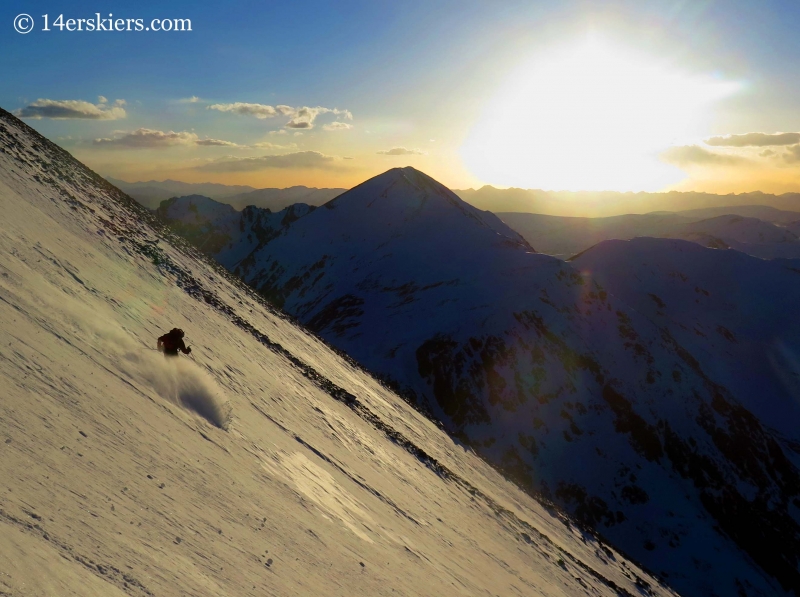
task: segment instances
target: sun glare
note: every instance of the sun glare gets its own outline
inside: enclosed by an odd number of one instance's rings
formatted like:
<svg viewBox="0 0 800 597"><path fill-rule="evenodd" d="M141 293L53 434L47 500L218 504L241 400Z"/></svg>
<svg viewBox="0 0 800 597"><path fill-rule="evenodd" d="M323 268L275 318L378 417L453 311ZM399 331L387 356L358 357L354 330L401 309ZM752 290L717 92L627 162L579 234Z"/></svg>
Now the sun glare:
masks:
<svg viewBox="0 0 800 597"><path fill-rule="evenodd" d="M559 190L657 190L682 179L683 173L657 159L658 154L671 145L705 134L714 102L736 91L740 85L706 76L690 75L598 40L590 40L566 50L551 51L517 69L496 94L470 132L461 150L465 164L478 179L494 185Z"/></svg>

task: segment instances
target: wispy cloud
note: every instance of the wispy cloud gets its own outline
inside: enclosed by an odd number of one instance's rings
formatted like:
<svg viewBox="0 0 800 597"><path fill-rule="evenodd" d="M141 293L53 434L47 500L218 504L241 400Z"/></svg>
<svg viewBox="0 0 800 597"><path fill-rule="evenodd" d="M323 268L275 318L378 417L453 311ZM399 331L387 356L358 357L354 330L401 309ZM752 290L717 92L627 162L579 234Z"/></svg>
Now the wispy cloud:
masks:
<svg viewBox="0 0 800 597"><path fill-rule="evenodd" d="M253 148L264 149L288 149L297 148L296 144L292 143L284 145L277 144L266 141L258 142L250 145L249 147Z"/></svg>
<svg viewBox="0 0 800 597"><path fill-rule="evenodd" d="M176 103L187 104L198 103L202 101L199 97L195 96L190 96L192 97L178 99Z"/></svg>
<svg viewBox="0 0 800 597"><path fill-rule="evenodd" d="M352 128L351 124L339 121L336 121L323 125L323 129L327 131L347 130Z"/></svg>
<svg viewBox="0 0 800 597"><path fill-rule="evenodd" d="M347 110L341 110L337 108L328 108L320 106L314 107L305 106L296 108L286 105L279 105L273 106L264 104L236 102L235 103L215 104L208 106L207 109L254 117L258 119L266 119L281 116L289 116L289 121L285 124L285 128L296 129L310 129L314 127L316 118L322 114L331 114L352 120L352 113ZM341 126L326 130L336 130L336 128L350 128Z"/></svg>
<svg viewBox="0 0 800 597"><path fill-rule="evenodd" d="M199 146L215 146L235 148L243 148L247 146L242 145L232 142L224 140L208 138L204 139L198 139L195 144Z"/></svg>
<svg viewBox="0 0 800 597"><path fill-rule="evenodd" d="M125 109L125 100L119 99L110 105L105 97L99 96L97 105L81 100L54 100L41 98L19 110L15 113L18 117L36 119L46 118L53 119L76 119L111 120L124 119L127 115Z"/></svg>
<svg viewBox="0 0 800 597"><path fill-rule="evenodd" d="M141 128L129 133L125 133L120 136L109 138L99 138L94 140L94 144L108 147L136 149L159 148L180 145L194 145L198 140L198 136L190 132L165 132L151 129Z"/></svg>
<svg viewBox="0 0 800 597"><path fill-rule="evenodd" d="M410 149L403 147L395 147L388 150L381 150L376 153L383 155L396 156L419 155L423 155L426 153L418 149Z"/></svg>
<svg viewBox="0 0 800 597"><path fill-rule="evenodd" d="M120 132L117 136L110 138L99 138L94 140L95 145L121 149L144 149L163 148L177 146L195 146L241 148L246 147L236 143L224 140L208 138L200 139L195 133L186 131L178 132L170 131L166 132L152 129L141 128L131 132Z"/></svg>
<svg viewBox="0 0 800 597"><path fill-rule="evenodd" d="M234 102L236 103L218 104L207 106L207 109L223 112L228 112L236 114L256 117L258 119L265 119L277 116L279 112L275 107L268 105L253 103Z"/></svg>
<svg viewBox="0 0 800 597"><path fill-rule="evenodd" d="M242 157L228 156L196 167L196 169L211 172L245 172L276 168L281 169L296 168L307 169L311 168L326 169L335 167L339 160L335 157L327 155L314 151L304 151L285 154L254 157Z"/></svg>
<svg viewBox="0 0 800 597"><path fill-rule="evenodd" d="M754 132L752 133L712 137L704 141L707 145L714 146L739 147L750 147L781 146L792 145L800 143L800 133L796 132L780 133L766 133Z"/></svg>
<svg viewBox="0 0 800 597"><path fill-rule="evenodd" d="M749 160L742 157L733 155L712 152L696 145L684 146L672 147L661 154L662 159L670 163L680 166L704 165L709 166L727 166L745 163Z"/></svg>

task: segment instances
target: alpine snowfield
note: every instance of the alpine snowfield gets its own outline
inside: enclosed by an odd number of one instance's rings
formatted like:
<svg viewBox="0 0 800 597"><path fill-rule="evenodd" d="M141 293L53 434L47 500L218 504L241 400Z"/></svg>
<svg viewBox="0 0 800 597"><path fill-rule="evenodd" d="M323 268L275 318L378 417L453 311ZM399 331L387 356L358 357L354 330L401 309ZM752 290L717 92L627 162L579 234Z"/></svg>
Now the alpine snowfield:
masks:
<svg viewBox="0 0 800 597"><path fill-rule="evenodd" d="M176 248L141 207L5 111L0 111L0 546L0 596L305 595L671 595L671 591L553 509L545 507L517 489L380 384L304 330L267 308L249 291L187 248ZM167 361L154 350L155 338L175 325L185 330L195 358Z"/></svg>

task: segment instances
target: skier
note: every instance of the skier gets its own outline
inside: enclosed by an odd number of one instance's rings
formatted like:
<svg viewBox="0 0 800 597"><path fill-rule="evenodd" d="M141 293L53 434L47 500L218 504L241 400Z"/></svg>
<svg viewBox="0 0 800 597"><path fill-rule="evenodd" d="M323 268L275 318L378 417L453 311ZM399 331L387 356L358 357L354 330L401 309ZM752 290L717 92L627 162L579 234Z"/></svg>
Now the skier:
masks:
<svg viewBox="0 0 800 597"><path fill-rule="evenodd" d="M165 356L178 356L178 352L179 350L187 355L191 353L191 348L187 348L184 343L184 331L174 327L170 332L159 337L157 342L158 350L164 353Z"/></svg>

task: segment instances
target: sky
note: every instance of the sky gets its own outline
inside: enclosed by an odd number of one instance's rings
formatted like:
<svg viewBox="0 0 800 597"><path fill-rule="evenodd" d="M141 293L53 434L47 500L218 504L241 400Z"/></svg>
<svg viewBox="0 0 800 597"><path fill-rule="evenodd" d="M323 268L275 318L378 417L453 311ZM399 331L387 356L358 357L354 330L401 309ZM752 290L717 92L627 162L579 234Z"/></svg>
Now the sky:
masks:
<svg viewBox="0 0 800 597"><path fill-rule="evenodd" d="M605 190L628 191L691 190L720 193L800 191L800 36L796 35L800 6L795 0L506 1L472 0L199 3L195 2L28 2L9 0L0 9L0 104L101 174L130 181L170 179L268 187L350 187L395 166L414 166L455 189L486 185L554 190ZM190 19L191 31L135 30L153 25L153 20Z"/></svg>

